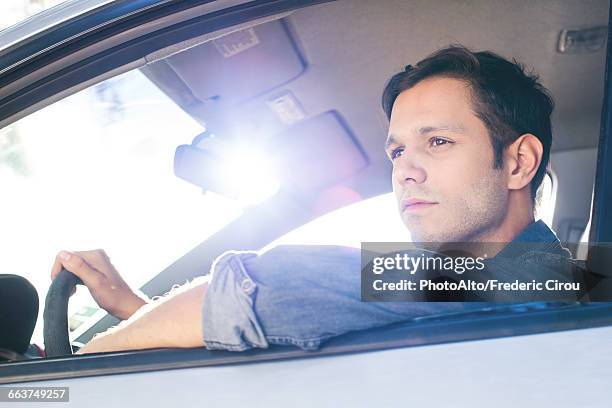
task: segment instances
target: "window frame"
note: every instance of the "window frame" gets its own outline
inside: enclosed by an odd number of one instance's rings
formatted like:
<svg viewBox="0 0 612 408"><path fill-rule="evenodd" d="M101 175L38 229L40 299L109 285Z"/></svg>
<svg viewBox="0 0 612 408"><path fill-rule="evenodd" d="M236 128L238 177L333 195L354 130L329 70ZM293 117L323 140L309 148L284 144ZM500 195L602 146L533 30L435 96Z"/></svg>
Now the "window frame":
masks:
<svg viewBox="0 0 612 408"><path fill-rule="evenodd" d="M268 349L253 349L238 353L227 351L211 351L204 348L186 349L159 349L105 353L98 353L68 357L58 357L41 360L29 360L0 365L0 384L21 383L27 382L147 372L162 370L246 364L254 364L291 359L320 358L349 354L412 347L432 346L438 344L490 339L610 326L612 322L612 303L573 304L569 303L564 306L519 313L514 312L498 313L479 312L439 319L434 318L414 323L402 323L380 328L355 332L333 338L317 351L306 351L290 346L272 346Z"/></svg>
<svg viewBox="0 0 612 408"><path fill-rule="evenodd" d="M607 49L606 58L606 66L604 80L604 96L602 116L598 149L597 163L594 187L593 204L591 218L591 228L589 242L600 243L612 243L612 218L606 217L606 213L612 208L612 142L610 134L612 131L612 37L612 31L608 29ZM608 22L608 28L612 22L612 9L611 7Z"/></svg>

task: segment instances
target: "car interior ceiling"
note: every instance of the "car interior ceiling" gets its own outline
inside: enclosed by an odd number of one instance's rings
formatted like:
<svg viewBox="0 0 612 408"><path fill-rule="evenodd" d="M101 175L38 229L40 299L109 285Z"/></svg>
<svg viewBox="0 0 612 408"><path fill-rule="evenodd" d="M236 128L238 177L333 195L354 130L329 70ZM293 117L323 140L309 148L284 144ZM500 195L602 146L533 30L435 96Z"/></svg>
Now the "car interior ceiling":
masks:
<svg viewBox="0 0 612 408"><path fill-rule="evenodd" d="M344 166L317 171L323 160L303 171L320 178L315 185L305 185L303 180L292 180L301 194L283 197L285 207L303 207L303 203L290 203L292 199L310 199L328 188L346 187L366 198L390 191L390 164L382 148L386 133L387 121L380 106L381 92L390 75L423 58L438 48L456 43L480 50L492 50L506 57L515 58L536 72L555 98L556 106L553 118L554 136L552 159L553 170L557 175L557 210L553 225L562 240L570 239L572 229L584 230L589 218L603 94L605 47L593 52L561 55L557 49L560 32L565 29L580 29L607 25L608 2L604 0L555 2L509 2L498 0L485 2L403 1L342 0L301 9L234 30L223 30L224 37L206 34L201 41L193 40L169 48L165 58L157 57L140 70L191 116L215 133L248 135L260 142L286 143L290 148L302 135L315 133L331 141L329 154L336 158L348 157ZM173 284L191 276L176 274L178 270L201 270L201 259L213 257L221 247L210 244L207 251L188 254L142 289L147 293L162 293ZM85 341L98 331L113 324L111 319L95 326L78 340ZM236 245L258 247L257 238L248 237ZM288 108L297 119L295 123L283 116ZM297 226L318 214L311 213L305 218L294 220ZM284 110L275 110L273 105L280 100ZM229 238L234 231L230 225L224 236Z"/></svg>
<svg viewBox="0 0 612 408"><path fill-rule="evenodd" d="M440 47L457 42L475 49L487 49L518 60L537 73L555 98L552 168L558 175L556 216L553 225L562 240L578 240L589 218L595 155L598 140L603 88L605 49L587 53L561 54L556 50L561 30L607 26L608 3L604 0L555 2L507 2L385 1L349 0L308 7L265 22L195 46L191 40L188 49L150 63L141 70L190 115L219 135L235 132L262 138L282 133L285 137L273 141L288 145L298 140L303 133L270 106L281 99L297 108L306 122L319 122L322 115L332 113L338 121L328 121L316 128L340 142L333 148L346 147L340 140L351 140L354 146L353 152L329 150L338 157L353 155L347 162L349 174L337 174L317 185L318 189L342 184L366 198L391 190L387 175L391 167L381 147L386 134L387 121L380 107L380 95L386 79L409 63L414 63ZM567 155L562 152L584 150L580 155Z"/></svg>

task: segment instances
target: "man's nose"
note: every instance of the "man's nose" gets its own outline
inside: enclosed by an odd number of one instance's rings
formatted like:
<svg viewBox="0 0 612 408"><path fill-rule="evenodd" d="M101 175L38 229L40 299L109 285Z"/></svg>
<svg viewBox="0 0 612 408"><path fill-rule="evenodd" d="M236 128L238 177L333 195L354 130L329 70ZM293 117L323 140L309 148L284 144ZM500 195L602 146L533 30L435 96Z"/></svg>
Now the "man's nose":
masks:
<svg viewBox="0 0 612 408"><path fill-rule="evenodd" d="M420 184L426 181L427 177L427 173L422 166L415 162L414 158L408 158L403 155L396 159L393 171L396 182L401 185L413 183L416 184Z"/></svg>

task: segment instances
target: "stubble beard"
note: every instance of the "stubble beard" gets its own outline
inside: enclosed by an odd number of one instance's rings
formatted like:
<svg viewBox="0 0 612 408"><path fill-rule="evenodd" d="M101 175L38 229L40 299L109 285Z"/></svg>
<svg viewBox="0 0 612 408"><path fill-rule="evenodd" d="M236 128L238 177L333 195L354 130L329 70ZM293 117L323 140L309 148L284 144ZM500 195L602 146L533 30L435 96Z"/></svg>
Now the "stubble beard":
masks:
<svg viewBox="0 0 612 408"><path fill-rule="evenodd" d="M413 242L425 243L430 251L444 243L455 242L485 242L499 227L505 218L508 204L508 192L503 179L501 170L493 170L473 184L469 190L450 199L441 199L435 214L435 219L410 222L409 218L403 220L411 233ZM429 225L421 225L425 221Z"/></svg>

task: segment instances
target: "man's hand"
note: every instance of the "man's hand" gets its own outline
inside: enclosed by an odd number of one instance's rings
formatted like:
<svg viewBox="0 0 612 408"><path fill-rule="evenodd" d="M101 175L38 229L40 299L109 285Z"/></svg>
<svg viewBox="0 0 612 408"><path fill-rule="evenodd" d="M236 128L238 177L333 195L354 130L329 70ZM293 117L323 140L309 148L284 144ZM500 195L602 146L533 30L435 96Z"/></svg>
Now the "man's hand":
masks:
<svg viewBox="0 0 612 408"><path fill-rule="evenodd" d="M102 250L97 250L70 252L62 251L57 254L51 273L52 280L60 271L62 266L80 278L88 288L98 305L119 319L124 320L128 318L147 302L130 288L110 262L109 256Z"/></svg>

